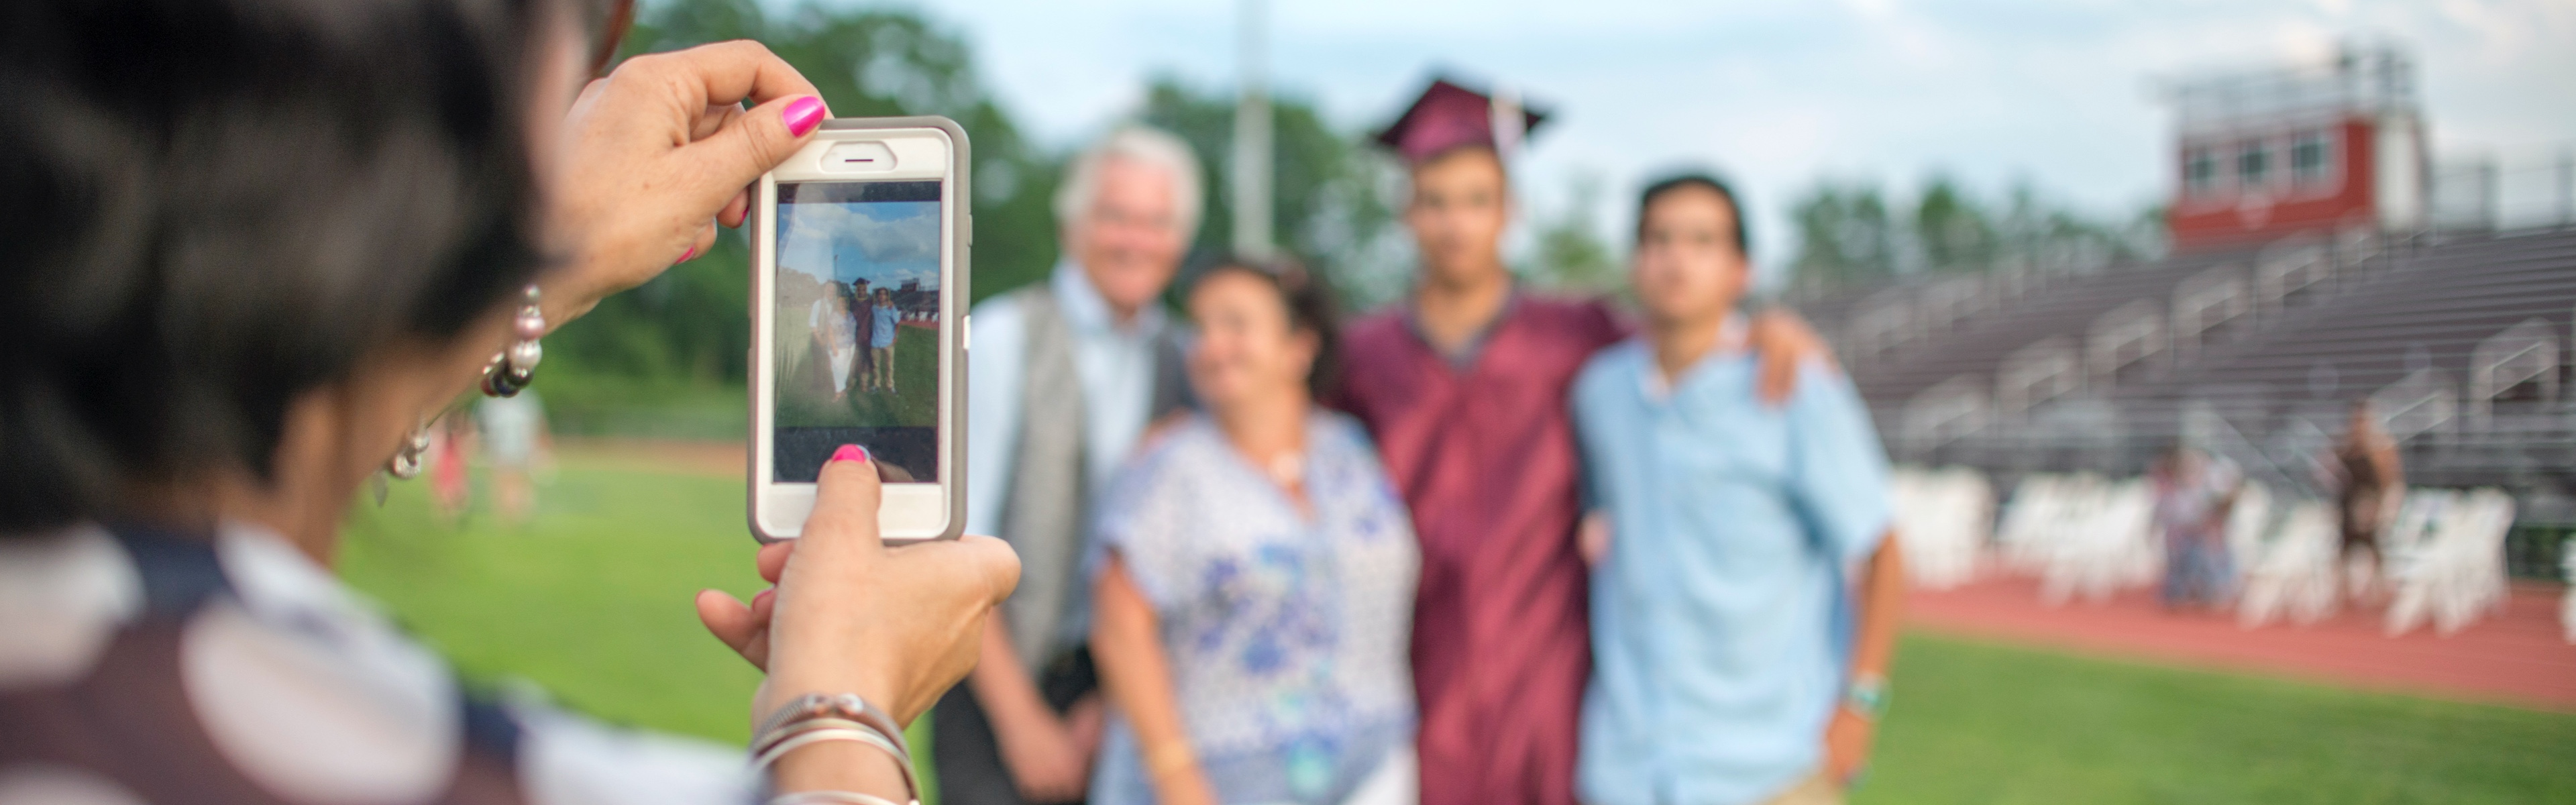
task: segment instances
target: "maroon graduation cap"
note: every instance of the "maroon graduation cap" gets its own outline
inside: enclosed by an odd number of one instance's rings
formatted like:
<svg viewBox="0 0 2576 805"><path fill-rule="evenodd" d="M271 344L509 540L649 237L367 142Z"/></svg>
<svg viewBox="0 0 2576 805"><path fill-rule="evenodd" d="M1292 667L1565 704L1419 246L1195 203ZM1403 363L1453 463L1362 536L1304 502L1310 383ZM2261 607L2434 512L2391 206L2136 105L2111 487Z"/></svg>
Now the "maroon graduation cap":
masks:
<svg viewBox="0 0 2576 805"><path fill-rule="evenodd" d="M1523 140L1548 117L1545 113L1525 107L1514 94L1507 91L1490 95L1472 90L1444 78L1437 78L1397 120L1376 136L1377 141L1398 152L1409 163L1416 165L1452 149L1469 146L1485 146L1507 155L1516 150Z"/></svg>

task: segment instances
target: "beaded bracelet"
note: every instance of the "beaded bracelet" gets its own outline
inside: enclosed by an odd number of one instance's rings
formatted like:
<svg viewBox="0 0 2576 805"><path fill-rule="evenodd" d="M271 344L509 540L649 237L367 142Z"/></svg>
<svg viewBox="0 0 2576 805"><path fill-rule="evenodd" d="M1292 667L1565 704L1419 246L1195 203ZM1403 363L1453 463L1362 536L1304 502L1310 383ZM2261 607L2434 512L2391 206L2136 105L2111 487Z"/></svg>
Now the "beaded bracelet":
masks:
<svg viewBox="0 0 2576 805"><path fill-rule="evenodd" d="M481 386L483 393L492 397L512 397L532 383L534 371L543 355L540 339L546 332L547 324L540 306L541 292L537 285L531 284L524 289L524 304L513 320L513 341L509 348L493 356L485 368Z"/></svg>

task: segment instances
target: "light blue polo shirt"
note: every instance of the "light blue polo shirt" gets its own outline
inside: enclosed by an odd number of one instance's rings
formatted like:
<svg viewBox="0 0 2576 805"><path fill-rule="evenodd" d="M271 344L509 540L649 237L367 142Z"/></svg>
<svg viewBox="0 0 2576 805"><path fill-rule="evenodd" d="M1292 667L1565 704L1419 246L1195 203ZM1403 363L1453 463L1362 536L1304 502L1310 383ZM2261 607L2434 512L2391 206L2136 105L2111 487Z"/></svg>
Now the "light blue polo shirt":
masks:
<svg viewBox="0 0 2576 805"><path fill-rule="evenodd" d="M1841 697L1850 643L1846 566L1871 554L1890 521L1886 455L1849 379L1820 365L1803 367L1795 396L1785 408L1763 405L1755 395L1756 361L1740 351L1713 352L1665 389L1650 346L1634 338L1600 352L1581 371L1570 395L1592 501L1612 518L1612 550L1593 575L1590 602L1595 665L1584 703L1578 785L1581 798L1592 805L1732 805L1765 801L1815 772L1823 761L1822 730Z"/></svg>

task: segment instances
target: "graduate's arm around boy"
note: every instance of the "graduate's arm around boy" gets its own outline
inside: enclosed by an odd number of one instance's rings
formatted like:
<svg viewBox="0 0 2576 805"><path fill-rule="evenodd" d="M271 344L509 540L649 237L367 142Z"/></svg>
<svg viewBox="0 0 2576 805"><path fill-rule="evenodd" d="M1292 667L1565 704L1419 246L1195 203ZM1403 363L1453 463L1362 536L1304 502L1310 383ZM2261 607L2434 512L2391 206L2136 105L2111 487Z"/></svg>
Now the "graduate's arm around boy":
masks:
<svg viewBox="0 0 2576 805"><path fill-rule="evenodd" d="M1571 400L1597 532L1609 534L1591 585L1595 666L1584 704L1578 789L1588 803L1833 803L1862 768L1883 702L1904 584L1890 523L1886 457L1853 384L1819 359L1805 363L1786 402L1757 391L1759 362L1747 346L1745 316L1735 312L1751 278L1734 192L1708 175L1689 175L1653 184L1641 198L1633 280L1644 318L1644 333L1595 356L1576 380Z"/></svg>

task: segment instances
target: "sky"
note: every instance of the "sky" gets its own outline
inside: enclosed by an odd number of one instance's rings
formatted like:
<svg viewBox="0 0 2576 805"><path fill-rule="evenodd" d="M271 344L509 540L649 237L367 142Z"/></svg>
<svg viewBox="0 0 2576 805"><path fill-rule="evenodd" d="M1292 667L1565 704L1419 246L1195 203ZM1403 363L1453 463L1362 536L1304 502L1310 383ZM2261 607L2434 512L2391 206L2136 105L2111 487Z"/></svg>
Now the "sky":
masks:
<svg viewBox="0 0 2576 805"><path fill-rule="evenodd" d="M2221 70L2327 58L2341 42L2392 42L2413 54L2437 159L2478 153L2545 172L2576 132L2576 0L2204 0L2001 2L1650 0L1268 0L1271 82L1278 91L1311 99L1340 127L1373 128L1402 109L1437 69L1486 83L1505 82L1557 114L1524 156L1519 176L1527 217L1563 212L1579 179L1599 181L1598 222L1607 236L1627 227L1629 195L1654 174L1676 166L1712 167L1736 180L1752 208L1757 261L1775 268L1789 257L1785 212L1792 196L1822 178L1879 182L1904 197L1931 174L1946 174L1989 197L2020 181L2100 217L2129 217L2167 194L2169 114L2154 89L2163 81ZM973 45L982 79L1041 143L1069 148L1135 110L1152 75L1168 73L1205 88L1229 89L1235 81L1237 0L905 0Z"/></svg>
<svg viewBox="0 0 2576 805"><path fill-rule="evenodd" d="M938 288L938 202L870 202L866 203L806 203L783 205L780 256L780 267L823 278L817 269L829 265L833 279L846 283L863 277L877 287L899 287L907 280L919 280L924 288Z"/></svg>

